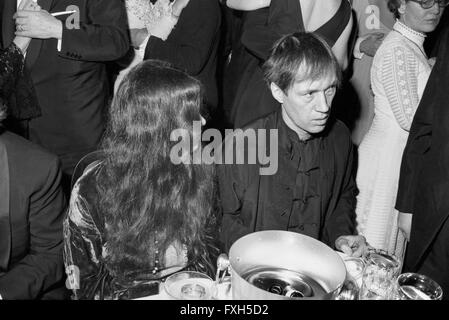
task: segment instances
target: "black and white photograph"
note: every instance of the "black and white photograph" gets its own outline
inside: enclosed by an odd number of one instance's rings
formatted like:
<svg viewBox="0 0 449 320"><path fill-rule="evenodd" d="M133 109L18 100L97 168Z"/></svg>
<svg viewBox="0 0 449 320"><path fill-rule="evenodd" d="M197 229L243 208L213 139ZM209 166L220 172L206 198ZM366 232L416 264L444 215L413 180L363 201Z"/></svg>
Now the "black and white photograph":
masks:
<svg viewBox="0 0 449 320"><path fill-rule="evenodd" d="M307 300L352 300L345 308L365 300L435 300L443 302L449 299L449 0L0 0L0 308L9 301L140 300L171 318L237 318L245 316L270 319L308 304Z"/></svg>

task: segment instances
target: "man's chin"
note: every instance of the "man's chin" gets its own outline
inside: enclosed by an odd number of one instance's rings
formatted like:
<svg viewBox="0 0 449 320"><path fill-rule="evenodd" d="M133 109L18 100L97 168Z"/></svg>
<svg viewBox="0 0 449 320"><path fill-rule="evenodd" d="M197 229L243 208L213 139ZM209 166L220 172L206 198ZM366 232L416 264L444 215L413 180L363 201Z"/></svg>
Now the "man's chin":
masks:
<svg viewBox="0 0 449 320"><path fill-rule="evenodd" d="M309 131L310 133L315 135L320 133L323 132L326 127L327 123L326 121L326 123L318 125L316 125Z"/></svg>

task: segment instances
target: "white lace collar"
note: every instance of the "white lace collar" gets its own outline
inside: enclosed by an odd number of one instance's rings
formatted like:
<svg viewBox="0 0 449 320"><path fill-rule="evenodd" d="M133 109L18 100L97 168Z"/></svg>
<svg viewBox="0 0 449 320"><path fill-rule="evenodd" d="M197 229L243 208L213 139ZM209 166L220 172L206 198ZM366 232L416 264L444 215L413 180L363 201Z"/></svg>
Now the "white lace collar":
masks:
<svg viewBox="0 0 449 320"><path fill-rule="evenodd" d="M409 27L397 19L396 22L393 27L393 29L401 34L409 40L413 42L421 48L422 48L425 40L426 36L425 34L417 31Z"/></svg>

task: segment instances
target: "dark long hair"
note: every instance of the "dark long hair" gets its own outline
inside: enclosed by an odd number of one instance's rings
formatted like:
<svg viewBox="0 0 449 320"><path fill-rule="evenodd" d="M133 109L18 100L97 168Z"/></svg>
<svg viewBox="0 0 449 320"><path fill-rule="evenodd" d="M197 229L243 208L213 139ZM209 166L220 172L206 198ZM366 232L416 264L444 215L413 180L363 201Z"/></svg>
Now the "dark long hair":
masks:
<svg viewBox="0 0 449 320"><path fill-rule="evenodd" d="M170 151L175 142L170 142L170 135L173 130L183 128L192 133L193 121L200 121L201 87L199 81L176 69L160 61L150 60L137 65L123 80L112 103L109 122L102 145L106 158L97 183L100 197L99 210L104 213L107 238L107 266L115 276L128 276L139 270L148 270L154 268L164 268L164 256L167 248L176 241L188 248L188 261L196 269L211 273L212 263L207 251L209 245L208 230L213 224L212 203L214 199L213 173L211 168L200 165L175 165L170 160Z"/></svg>

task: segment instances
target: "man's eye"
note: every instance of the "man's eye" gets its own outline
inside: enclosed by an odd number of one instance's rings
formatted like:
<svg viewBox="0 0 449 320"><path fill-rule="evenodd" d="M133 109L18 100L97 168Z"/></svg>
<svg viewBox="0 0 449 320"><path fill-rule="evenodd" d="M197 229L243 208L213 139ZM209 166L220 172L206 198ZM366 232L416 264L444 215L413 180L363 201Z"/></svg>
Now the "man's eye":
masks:
<svg viewBox="0 0 449 320"><path fill-rule="evenodd" d="M302 95L306 98L312 98L313 94L312 92L307 92Z"/></svg>
<svg viewBox="0 0 449 320"><path fill-rule="evenodd" d="M326 95L332 95L336 92L336 88L334 87L330 87L332 88L328 88L325 92Z"/></svg>

